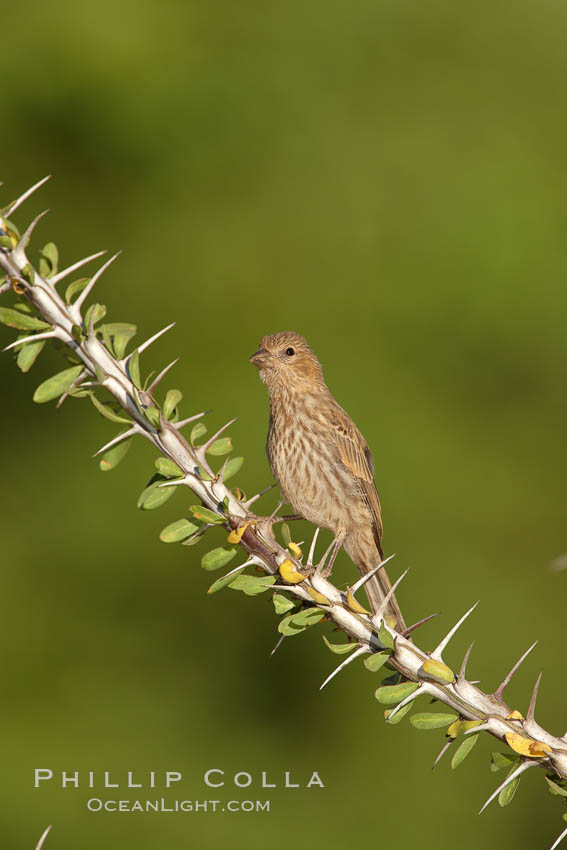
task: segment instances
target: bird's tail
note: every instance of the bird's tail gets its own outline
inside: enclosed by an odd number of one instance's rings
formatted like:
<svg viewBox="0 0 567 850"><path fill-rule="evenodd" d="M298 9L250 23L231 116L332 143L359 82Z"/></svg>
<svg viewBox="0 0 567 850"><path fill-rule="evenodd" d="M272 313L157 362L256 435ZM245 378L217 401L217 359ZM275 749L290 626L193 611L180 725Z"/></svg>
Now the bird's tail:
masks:
<svg viewBox="0 0 567 850"><path fill-rule="evenodd" d="M343 546L357 567L362 576L377 566L383 558L382 552L379 551L374 542L366 541L361 538L365 535L349 537L345 539ZM381 567L365 584L364 587L373 612L378 610L391 588L391 584L385 568ZM389 599L385 614L396 622L392 624L397 631L403 631L406 627L405 621L395 595Z"/></svg>

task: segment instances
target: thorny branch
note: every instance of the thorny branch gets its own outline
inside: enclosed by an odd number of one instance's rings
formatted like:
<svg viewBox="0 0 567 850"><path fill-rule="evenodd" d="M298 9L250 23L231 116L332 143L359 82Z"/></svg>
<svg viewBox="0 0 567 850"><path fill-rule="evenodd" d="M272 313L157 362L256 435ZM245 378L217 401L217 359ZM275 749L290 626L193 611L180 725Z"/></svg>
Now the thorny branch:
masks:
<svg viewBox="0 0 567 850"><path fill-rule="evenodd" d="M384 606L374 615L365 611L354 596L371 574L364 576L344 593L320 574L324 559L315 565L313 559L317 531L305 564L298 548L280 546L273 533L273 519L254 514L251 509L259 494L247 500L237 497L222 480L227 463L218 474L213 472L205 454L229 423L202 446L191 445L181 434L182 427L204 415L200 413L178 422L154 398L155 389L173 363L167 366L146 390L141 386L137 357L173 325L166 327L128 354L118 356L95 329L97 311L91 306L83 316L82 308L100 277L116 256L106 261L75 298L62 298L55 286L90 261L102 256L103 251L81 260L62 271L40 274L29 262L26 252L33 230L44 213L35 219L21 237L8 219L27 198L46 181L42 180L4 210L0 220L0 268L6 276L0 280L0 293L13 291L36 310L40 324L28 323L33 331L6 347L21 351L24 346L51 339L60 341L76 356L76 374L60 396L94 394L95 389L104 388L128 417L109 416L130 426L96 454L138 434L153 444L163 457L175 464L178 475L158 486L187 486L200 500L205 509L205 521L223 526L229 531L229 542L238 543L247 554L246 564L259 567L272 578L271 591L284 591L307 609L317 609L347 635L355 651L327 678L322 687L357 657L366 656L369 669L379 669L382 659L375 664L367 659L380 656L399 676L397 681L377 689L378 700L395 707L386 715L389 722L403 713L417 697L424 695L445 705L457 714L449 729L449 739L438 759L459 735L463 743L483 730L511 747L512 771L484 805L514 785L523 771L536 766L545 769L554 779L557 794L566 797L564 782L567 778L567 734L557 738L539 725L533 716L541 674L537 679L525 717L505 703L502 693L531 648L524 653L494 693L485 693L465 677L470 646L456 675L444 662L443 653L451 639L476 606L469 609L431 653L425 653L408 637L413 628L399 634L384 619ZM567 828L553 846L567 835ZM394 583L393 592L405 573Z"/></svg>

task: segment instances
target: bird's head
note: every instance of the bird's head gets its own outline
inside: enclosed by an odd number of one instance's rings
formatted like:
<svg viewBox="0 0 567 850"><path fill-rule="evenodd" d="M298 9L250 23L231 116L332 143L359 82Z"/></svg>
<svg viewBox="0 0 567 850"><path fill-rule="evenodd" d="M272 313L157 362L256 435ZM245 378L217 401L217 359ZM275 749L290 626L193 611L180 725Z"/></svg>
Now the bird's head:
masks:
<svg viewBox="0 0 567 850"><path fill-rule="evenodd" d="M260 342L260 347L249 359L259 370L261 380L269 387L281 385L306 389L310 383L317 385L323 383L323 376L320 363L305 339L300 335L291 331L286 331L275 334L264 336Z"/></svg>

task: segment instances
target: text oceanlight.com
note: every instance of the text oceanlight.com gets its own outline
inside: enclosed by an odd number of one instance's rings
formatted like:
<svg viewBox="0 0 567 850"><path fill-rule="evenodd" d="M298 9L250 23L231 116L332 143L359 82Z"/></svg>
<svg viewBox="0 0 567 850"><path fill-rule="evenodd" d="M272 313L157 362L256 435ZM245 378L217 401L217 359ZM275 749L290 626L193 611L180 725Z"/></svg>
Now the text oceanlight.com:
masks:
<svg viewBox="0 0 567 850"><path fill-rule="evenodd" d="M182 812L186 813L207 812L270 812L270 800L231 800L227 801L215 800L201 800L197 801L187 800L167 800L163 798L156 800L104 800L97 798L92 798L87 801L87 809L92 812L107 812L130 813L140 812L167 813Z"/></svg>

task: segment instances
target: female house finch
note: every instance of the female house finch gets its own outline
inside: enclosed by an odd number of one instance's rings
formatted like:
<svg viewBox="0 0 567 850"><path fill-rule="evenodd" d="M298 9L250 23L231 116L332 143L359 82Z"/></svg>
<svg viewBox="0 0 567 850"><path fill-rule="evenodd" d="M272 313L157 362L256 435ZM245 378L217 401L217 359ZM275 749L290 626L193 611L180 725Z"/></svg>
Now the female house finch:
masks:
<svg viewBox="0 0 567 850"><path fill-rule="evenodd" d="M373 477L373 459L366 442L354 423L332 396L324 380L321 365L304 338L293 332L287 331L263 337L259 349L249 360L259 368L260 378L267 387L270 399L270 415L267 450L271 470L280 487L284 499L307 520L332 531L338 545L342 545L362 575L377 566L383 558L381 508ZM364 585L371 604L376 611L391 586L383 567ZM396 599L392 597L387 614L395 618L398 629L406 627Z"/></svg>

